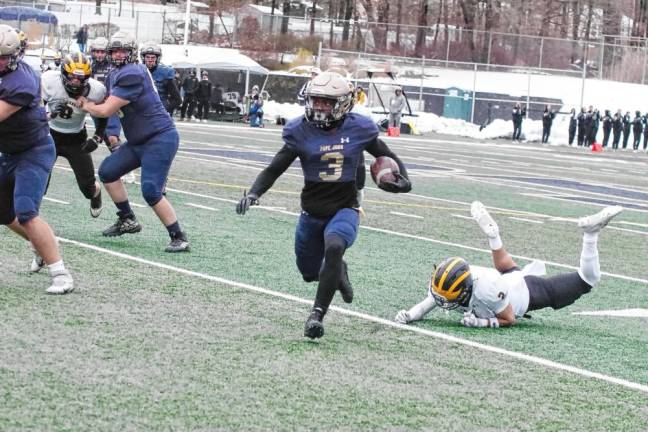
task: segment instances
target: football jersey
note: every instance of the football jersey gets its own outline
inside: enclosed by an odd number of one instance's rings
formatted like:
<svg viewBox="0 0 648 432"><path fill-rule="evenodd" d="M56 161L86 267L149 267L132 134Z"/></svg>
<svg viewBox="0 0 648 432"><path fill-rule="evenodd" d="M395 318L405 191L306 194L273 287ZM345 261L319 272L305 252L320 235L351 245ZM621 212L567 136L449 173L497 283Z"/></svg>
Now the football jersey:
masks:
<svg viewBox="0 0 648 432"><path fill-rule="evenodd" d="M291 121L284 127L283 138L285 145L299 157L305 181L305 185L302 191L302 208L313 216L330 216L341 208L357 206L356 170L366 147L374 143L379 133L378 127L370 118L354 113L349 113L339 127L333 130L326 130L316 127L301 116Z"/></svg>
<svg viewBox="0 0 648 432"><path fill-rule="evenodd" d="M57 71L48 71L42 74L41 82L42 88L42 97L47 105L47 111L51 113L56 111L57 107L61 104L66 104L70 97L64 87L61 73ZM68 134L73 134L77 133L83 129L85 125L85 121L87 112L70 104L72 111L72 115L68 120L57 116L49 121L50 128L58 132ZM86 97L89 101L96 103L101 103L105 99L106 89L98 80L91 78L88 81L89 91Z"/></svg>
<svg viewBox="0 0 648 432"><path fill-rule="evenodd" d="M106 79L108 74L112 68L112 65L109 61L105 60L101 62L93 61L92 66L92 77L94 78L103 84L105 84Z"/></svg>
<svg viewBox="0 0 648 432"><path fill-rule="evenodd" d="M0 153L13 154L19 153L37 145L49 134L45 110L41 103L40 79L36 73L31 67L21 60L15 70L0 77L0 100L12 105L22 107L5 120L0 122Z"/></svg>
<svg viewBox="0 0 648 432"><path fill-rule="evenodd" d="M115 96L130 102L121 108L118 114L125 136L129 143L133 145L143 144L151 138L161 133L175 128L173 122L164 107L158 95L152 78L147 68L143 65L131 63L112 70L108 75L107 84L109 95Z"/></svg>

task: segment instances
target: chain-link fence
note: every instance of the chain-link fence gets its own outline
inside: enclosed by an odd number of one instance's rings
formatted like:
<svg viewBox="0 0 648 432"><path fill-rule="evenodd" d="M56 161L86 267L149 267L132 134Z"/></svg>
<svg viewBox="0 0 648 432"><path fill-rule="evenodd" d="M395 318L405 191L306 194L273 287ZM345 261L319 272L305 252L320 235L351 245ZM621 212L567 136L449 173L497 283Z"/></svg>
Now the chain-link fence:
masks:
<svg viewBox="0 0 648 432"><path fill-rule="evenodd" d="M567 110L580 107L585 96L583 83L586 78L582 71L576 71L542 68L532 68L421 58L390 56L369 53L322 49L320 57L320 68L325 69L341 69L350 74L357 85L364 88L368 96L367 106L376 113L387 113L390 99L396 87L402 88L408 99L406 114L411 115L418 111L430 112L444 117L461 119L478 124L487 124L497 118L510 120L512 106L518 102L527 107L527 117L540 120L546 104L552 105L554 109ZM559 90L565 86L566 79L579 90L565 94Z"/></svg>

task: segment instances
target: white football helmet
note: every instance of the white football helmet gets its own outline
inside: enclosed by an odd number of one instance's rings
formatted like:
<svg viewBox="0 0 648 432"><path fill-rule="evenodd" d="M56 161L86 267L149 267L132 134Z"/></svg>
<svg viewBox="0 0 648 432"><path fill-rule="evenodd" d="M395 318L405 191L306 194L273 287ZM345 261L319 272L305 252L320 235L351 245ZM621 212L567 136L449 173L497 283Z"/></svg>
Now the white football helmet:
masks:
<svg viewBox="0 0 648 432"><path fill-rule="evenodd" d="M325 129L329 129L337 126L352 109L354 101L353 91L348 80L341 75L333 72L325 72L312 79L305 92L305 118L316 126Z"/></svg>
<svg viewBox="0 0 648 432"><path fill-rule="evenodd" d="M12 71L17 68L20 55L20 39L14 28L7 25L0 25L0 56L4 57L9 55L10 59L9 62L4 70L0 71L0 76Z"/></svg>

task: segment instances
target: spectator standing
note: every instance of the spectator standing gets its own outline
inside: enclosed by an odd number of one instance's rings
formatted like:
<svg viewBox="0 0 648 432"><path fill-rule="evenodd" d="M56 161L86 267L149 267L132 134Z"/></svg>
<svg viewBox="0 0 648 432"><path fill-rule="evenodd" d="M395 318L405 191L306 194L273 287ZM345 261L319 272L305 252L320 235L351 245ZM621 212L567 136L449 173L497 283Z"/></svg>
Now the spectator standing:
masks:
<svg viewBox="0 0 648 432"><path fill-rule="evenodd" d="M209 80L209 76L207 71L202 71L201 76L201 80L198 86L197 94L198 110L198 120L202 119L203 124L207 122L209 115L209 110L210 100L212 95L213 85Z"/></svg>
<svg viewBox="0 0 648 432"><path fill-rule="evenodd" d="M632 123L633 135L633 151L635 152L638 150L641 140L643 129L643 119L641 115L640 111L636 111L634 119Z"/></svg>
<svg viewBox="0 0 648 432"><path fill-rule="evenodd" d="M600 113L597 108L594 108L592 112L591 119L591 126L589 131L588 142L588 146L591 146L594 142L595 144L601 118Z"/></svg>
<svg viewBox="0 0 648 432"><path fill-rule="evenodd" d="M85 53L88 37L88 27L87 25L83 25L78 31L76 34L76 41L78 46L81 53Z"/></svg>
<svg viewBox="0 0 648 432"><path fill-rule="evenodd" d="M605 149L608 145L610 134L612 129L613 121L611 114L609 110L605 110L605 114L603 118L603 142L602 144Z"/></svg>
<svg viewBox="0 0 648 432"><path fill-rule="evenodd" d="M585 114L583 124L583 134L584 132L583 141L583 146L588 147L590 146L590 139L592 132L594 121L594 115L593 108L591 105Z"/></svg>
<svg viewBox="0 0 648 432"><path fill-rule="evenodd" d="M648 111L643 117L643 127L644 127L643 131L644 139L643 150L646 151L648 147Z"/></svg>
<svg viewBox="0 0 648 432"><path fill-rule="evenodd" d="M586 134L586 119L587 115L584 107L582 107L580 112L577 118L578 127L577 136L577 144L579 147L584 145L585 138Z"/></svg>
<svg viewBox="0 0 648 432"><path fill-rule="evenodd" d="M514 127L512 139L515 140L519 140L521 135L521 131L522 123L524 116L526 116L526 107L521 107L521 103L517 102L512 111L512 115L513 127Z"/></svg>
<svg viewBox="0 0 648 432"><path fill-rule="evenodd" d="M623 149L624 151L627 147L628 141L629 139L632 121L631 116L629 111L627 111L622 120L623 126Z"/></svg>
<svg viewBox="0 0 648 432"><path fill-rule="evenodd" d="M211 99L211 105L216 111L216 116L221 116L224 114L223 93L223 89L220 84L216 84L216 85L213 89Z"/></svg>
<svg viewBox="0 0 648 432"><path fill-rule="evenodd" d="M552 125L555 114L552 109L550 105L546 105L543 114L543 120L542 118L543 126L542 144L548 143L549 135L550 137L551 129Z"/></svg>
<svg viewBox="0 0 648 432"><path fill-rule="evenodd" d="M402 91L402 87L396 87L393 95L389 101L389 127L401 128L400 127L402 112L406 105L406 101Z"/></svg>
<svg viewBox="0 0 648 432"><path fill-rule="evenodd" d="M250 125L252 127L263 127L263 106L264 102L259 90L259 88L256 84L252 89L252 90L249 96L249 103L250 103L248 112Z"/></svg>
<svg viewBox="0 0 648 432"><path fill-rule="evenodd" d="M366 94L363 88L364 87L358 86L357 88L357 92L356 96L357 104L361 106L365 106L367 102L367 99Z"/></svg>
<svg viewBox="0 0 648 432"><path fill-rule="evenodd" d="M612 120L613 138L612 148L615 152L618 148L618 146L620 141L621 133L623 129L623 116L620 109L615 113Z"/></svg>
<svg viewBox="0 0 648 432"><path fill-rule="evenodd" d="M181 108L181 116L180 121L184 121L186 115L187 120L190 122L193 116L196 104L196 93L198 89L199 82L196 76L196 72L192 70L189 75L183 80L182 87L184 91L184 95L183 102Z"/></svg>
<svg viewBox="0 0 648 432"><path fill-rule="evenodd" d="M569 140L568 142L570 146L572 145L576 134L577 122L576 110L573 107L570 112L569 125L568 134L569 132Z"/></svg>

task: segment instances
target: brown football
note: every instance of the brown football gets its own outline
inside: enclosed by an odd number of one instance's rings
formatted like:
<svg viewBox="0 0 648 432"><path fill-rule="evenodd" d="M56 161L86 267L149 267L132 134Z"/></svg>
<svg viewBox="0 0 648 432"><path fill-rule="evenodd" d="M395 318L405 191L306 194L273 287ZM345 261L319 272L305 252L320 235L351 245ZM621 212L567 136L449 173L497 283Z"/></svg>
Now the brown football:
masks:
<svg viewBox="0 0 648 432"><path fill-rule="evenodd" d="M389 157L385 156L381 156L376 159L370 166L370 170L373 181L378 185L382 182L392 182L396 181L396 176L395 178L394 173L400 173L398 165L395 160Z"/></svg>

